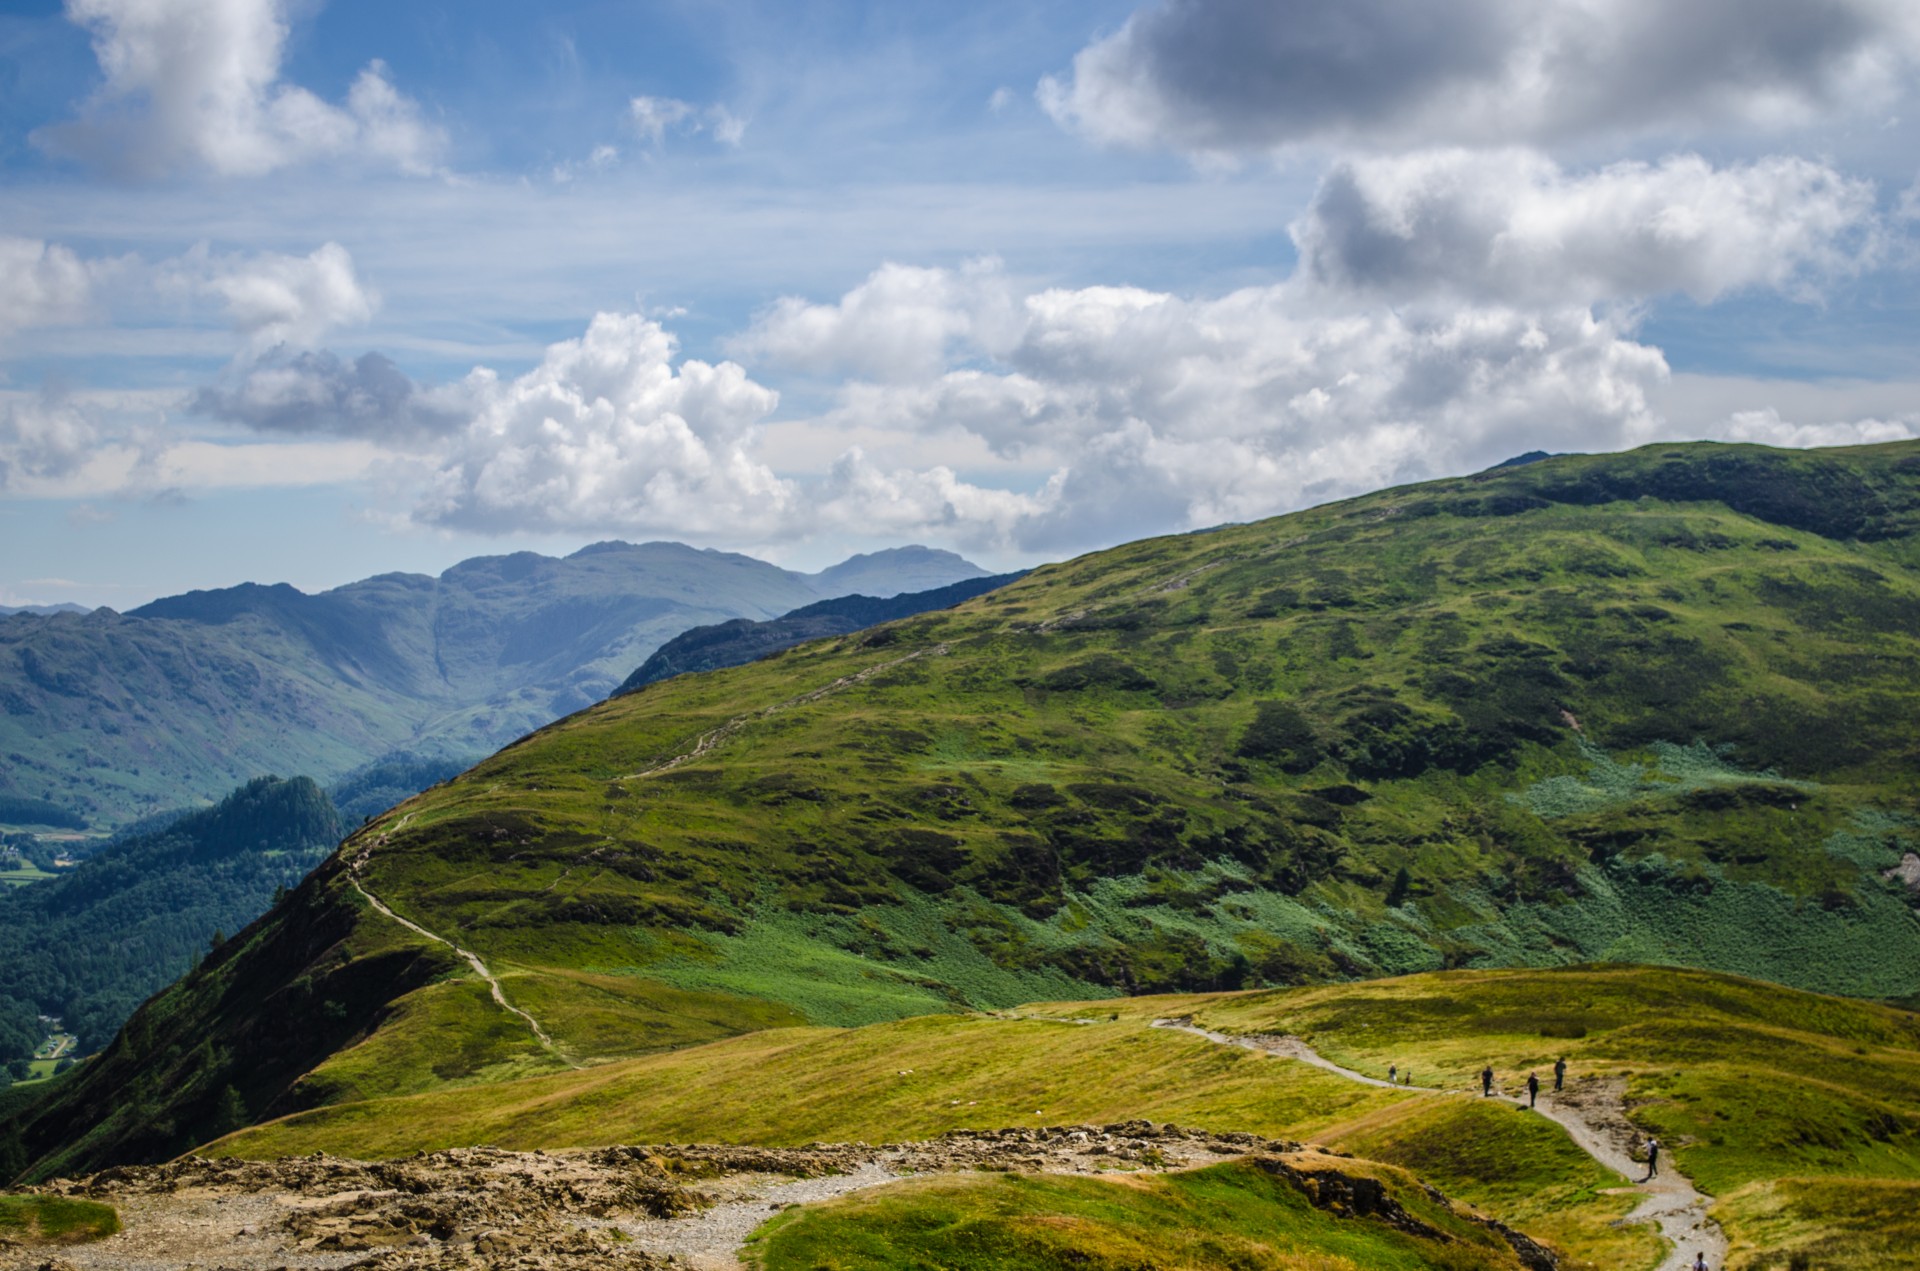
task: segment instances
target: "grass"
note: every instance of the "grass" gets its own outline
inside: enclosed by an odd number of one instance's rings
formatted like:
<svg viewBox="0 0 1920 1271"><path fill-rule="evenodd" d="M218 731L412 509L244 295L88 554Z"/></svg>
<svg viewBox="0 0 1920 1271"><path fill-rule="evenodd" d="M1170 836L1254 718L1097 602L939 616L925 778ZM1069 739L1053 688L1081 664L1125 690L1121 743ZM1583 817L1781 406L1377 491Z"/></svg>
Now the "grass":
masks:
<svg viewBox="0 0 1920 1271"><path fill-rule="evenodd" d="M704 1046L587 1069L465 1089L319 1108L243 1131L203 1149L220 1156L268 1157L326 1151L347 1156L384 1158L480 1142L521 1149L629 1143L708 1141L792 1145L815 1141L896 1141L934 1138L950 1129L1111 1122L1143 1118L1290 1138L1305 1137L1403 1098L1300 1065L1125 1022L1080 1025L973 1017L929 1016L853 1030L807 1029L769 1030Z"/></svg>
<svg viewBox="0 0 1920 1271"><path fill-rule="evenodd" d="M1561 1262L1568 1271L1620 1271L1657 1265L1663 1244L1649 1227L1619 1223L1638 1201L1617 1176L1593 1160L1554 1123L1507 1105L1478 1100L1424 1099L1397 1103L1320 1136L1328 1146L1406 1169L1456 1199L1466 1201L1571 1254Z"/></svg>
<svg viewBox="0 0 1920 1271"><path fill-rule="evenodd" d="M102 1239L120 1231L118 1212L108 1205L76 1198L44 1195L0 1195L0 1246L8 1240L29 1244L78 1244Z"/></svg>
<svg viewBox="0 0 1920 1271"><path fill-rule="evenodd" d="M1607 966L1548 972L1448 972L1362 984L1216 997L1127 1003L1135 1013L1188 1013L1223 1031L1293 1033L1307 1038L1331 1060L1380 1076L1390 1063L1412 1068L1419 1083L1471 1091L1483 1064L1493 1064L1504 1088L1516 1088L1529 1070L1547 1076L1555 1057L1567 1056L1571 1076L1618 1076L1626 1079L1634 1122L1668 1143L1681 1167L1708 1193L1724 1194L1755 1180L1798 1174L1920 1178L1920 1015L1875 1004L1794 992L1777 986L1694 971Z"/></svg>
<svg viewBox="0 0 1920 1271"><path fill-rule="evenodd" d="M665 681L558 721L374 821L347 843L362 882L400 913L482 955L578 1063L793 1021L841 1025L1052 998L1283 986L1462 968L1645 962L1703 966L1833 992L1896 997L1920 991L1920 917L1880 863L1919 843L1920 776L1910 723L1920 711L1920 442L1813 453L1702 445L1576 457L1390 491L1255 524L1148 540L1051 566L953 609L794 648L750 665ZM308 1103L475 1090L557 1064L434 947L368 910L335 868L295 893L304 918L250 938L242 967L150 1007L141 1045L81 1081L72 1139L115 1117L171 1127L167 1147L192 1134L231 1083L259 1118ZM1849 1135L1909 1123L1898 1106L1848 1086L1783 1119L1794 1136L1828 1123L1841 1147L1789 1146L1797 1167L1819 1173L1871 1163ZM356 963L369 942L433 976L372 974L325 1001L300 991L334 974L321 930ZM1734 1181L1746 1173L1683 1095L1644 1086L1650 1126L1667 1117ZM298 1046L245 1023L281 1002L348 1012ZM107 1083L168 1067L136 1119ZM1652 1042L1619 1032L1620 1068ZM1905 1161L1904 1127L1878 1153Z"/></svg>
<svg viewBox="0 0 1920 1271"><path fill-rule="evenodd" d="M14 868L0 869L0 885L22 886L56 876L30 863L24 863Z"/></svg>
<svg viewBox="0 0 1920 1271"><path fill-rule="evenodd" d="M1879 1179L1781 1178L1747 1186L1720 1201L1713 1213L1735 1235L1728 1259L1729 1271L1786 1271L1799 1265L1809 1271L1839 1271L1843 1268L1875 1268L1881 1271L1909 1271L1920 1266L1920 1183Z"/></svg>
<svg viewBox="0 0 1920 1271"><path fill-rule="evenodd" d="M468 1089L320 1108L241 1132L206 1149L217 1155L260 1157L314 1152L383 1158L477 1142L527 1149L629 1142L725 1141L774 1144L927 1139L951 1129L1149 1119L1322 1143L1411 1173L1567 1251L1569 1268L1643 1268L1656 1260L1657 1240L1646 1228L1616 1226L1635 1199L1548 1120L1502 1105L1392 1093L1285 1060L1145 1026L1154 1018L1184 1014L1225 1032L1300 1034L1335 1061L1382 1077L1391 1062L1427 1088L1476 1089L1480 1065L1493 1063L1507 1089L1566 1054L1572 1080L1615 1076L1626 1082L1635 1123L1660 1136L1703 1190L1723 1197L1734 1238L1752 1239L1742 1190L1788 1176L1832 1176L1836 1186L1920 1181L1920 1015L1703 972L1636 966L1541 971L1446 972L1358 984L1245 993L1149 997L1031 1006L1028 1019L929 1016L853 1029L777 1029L647 1058ZM1808 1240L1828 1230L1808 1218Z"/></svg>
<svg viewBox="0 0 1920 1271"><path fill-rule="evenodd" d="M1385 1183L1393 1199L1439 1238L1410 1234L1373 1217L1341 1216L1313 1206L1301 1190L1246 1161L1156 1177L1082 1178L1055 1176L945 1177L905 1183L787 1212L763 1227L750 1244L749 1264L765 1271L858 1271L913 1267L972 1271L1077 1268L1099 1271L1152 1267L1229 1267L1253 1271L1501 1271L1521 1265L1501 1239L1433 1201L1400 1170L1298 1153L1287 1163L1310 1172L1335 1172Z"/></svg>

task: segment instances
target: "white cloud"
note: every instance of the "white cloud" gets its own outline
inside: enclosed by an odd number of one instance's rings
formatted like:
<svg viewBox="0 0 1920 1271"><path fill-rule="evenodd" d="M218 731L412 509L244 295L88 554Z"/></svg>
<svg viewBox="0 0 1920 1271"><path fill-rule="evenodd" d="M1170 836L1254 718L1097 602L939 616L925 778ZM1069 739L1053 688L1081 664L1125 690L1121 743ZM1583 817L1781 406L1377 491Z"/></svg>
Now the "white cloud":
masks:
<svg viewBox="0 0 1920 1271"><path fill-rule="evenodd" d="M251 176L321 158L355 158L419 175L436 171L446 142L442 131L425 120L418 104L392 87L384 64L375 59L359 75L342 107L279 79L289 33L287 0L67 0L67 16L89 30L105 82L83 106L77 120L36 133L36 141L53 150L138 175L153 176L195 167L223 175Z"/></svg>
<svg viewBox="0 0 1920 1271"><path fill-rule="evenodd" d="M1647 396L1668 374L1662 355L1583 307L1527 308L1498 305L1421 310L1327 305L1319 289L1283 283L1202 301L1120 286L1046 290L1018 298L1011 332L996 328L991 343L961 342L949 356L979 362L916 379L904 375L849 385L822 424L907 438L960 433L1040 475L1029 493L986 489L941 468L888 471L859 453L843 460L822 491L821 517L844 522L858 506L870 524L1052 552L1162 531L1267 515L1322 499L1445 472L1481 467L1527 449L1614 448L1646 440L1658 425ZM879 273L825 313L861 312L860 323L828 328L837 358L859 362L843 342L872 331L884 348L871 362L893 373L905 364L890 351L885 296L899 299L906 327L966 330L964 301L955 301L948 326L928 318L929 296L965 294L954 279L924 279L914 289L877 287Z"/></svg>
<svg viewBox="0 0 1920 1271"><path fill-rule="evenodd" d="M794 487L748 455L751 429L777 405L777 394L751 380L736 363L673 362L676 343L658 324L641 316L602 313L581 338L553 345L539 366L510 382L479 369L462 386L471 404L471 422L452 441L434 481L414 513L422 522L486 532L516 530L595 531L614 528L735 538L776 533L792 523Z"/></svg>
<svg viewBox="0 0 1920 1271"><path fill-rule="evenodd" d="M11 491L65 479L85 465L102 437L95 414L73 400L57 395L48 394L30 398L13 398L0 404L0 490Z"/></svg>
<svg viewBox="0 0 1920 1271"><path fill-rule="evenodd" d="M112 263L83 260L67 247L40 240L0 235L0 334L31 327L75 323L87 317L93 306L96 279L113 268Z"/></svg>
<svg viewBox="0 0 1920 1271"><path fill-rule="evenodd" d="M267 251L249 256L217 256L202 245L162 268L162 287L209 297L221 302L236 330L242 333L256 354L281 345L314 346L336 328L368 322L378 307L379 297L359 280L350 253L330 241L304 257Z"/></svg>
<svg viewBox="0 0 1920 1271"><path fill-rule="evenodd" d="M724 105L714 104L703 108L679 99L653 96L636 96L630 100L629 109L632 125L642 140L657 150L670 132L689 133L709 133L717 143L737 148L743 139L749 121L735 115Z"/></svg>
<svg viewBox="0 0 1920 1271"><path fill-rule="evenodd" d="M1777 407L1734 412L1719 431L1721 439L1785 447L1808 447L1873 444L1911 439L1920 435L1920 410L1903 419L1872 418L1805 423L1783 419Z"/></svg>
<svg viewBox="0 0 1920 1271"><path fill-rule="evenodd" d="M991 346L1013 324L1012 298L996 261L975 262L960 271L886 264L835 303L817 304L786 296L758 315L750 330L731 344L731 352L814 373L848 372L879 379L922 377L945 365L952 345L966 338Z"/></svg>
<svg viewBox="0 0 1920 1271"><path fill-rule="evenodd" d="M1703 303L1743 288L1766 287L1791 293L1872 264L1879 240L1873 185L1802 158L1774 157L1718 169L1693 154L1652 163L1620 163L1586 174L1570 174L1545 156L1525 151L1474 152L1454 149L1339 162L1326 175L1310 206L1292 227L1304 275L1333 288L1392 297L1442 293L1523 303L1586 303L1682 292Z"/></svg>
<svg viewBox="0 0 1920 1271"><path fill-rule="evenodd" d="M1829 112L1881 107L1920 47L1920 12L1907 0L1460 0L1445 5L1409 0L1159 0L1136 11L1120 29L1081 50L1068 77L1043 79L1038 98L1055 120L1103 143L1221 156L1259 154L1306 143L1385 145L1551 143L1585 137L1680 130L1717 123L1778 125Z"/></svg>

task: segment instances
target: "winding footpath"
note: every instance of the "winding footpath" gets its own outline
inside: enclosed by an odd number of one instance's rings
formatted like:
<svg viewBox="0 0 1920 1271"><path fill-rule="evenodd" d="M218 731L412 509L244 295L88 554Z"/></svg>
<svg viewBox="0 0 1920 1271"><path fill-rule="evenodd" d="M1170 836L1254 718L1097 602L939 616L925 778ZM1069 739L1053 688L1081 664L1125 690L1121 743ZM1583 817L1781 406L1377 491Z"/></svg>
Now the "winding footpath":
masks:
<svg viewBox="0 0 1920 1271"><path fill-rule="evenodd" d="M1671 1248L1655 1271L1690 1271L1696 1251L1705 1253L1709 1267L1724 1267L1728 1248L1725 1234L1706 1212L1711 1202L1672 1166L1669 1156L1660 1175L1635 1185L1644 1198L1625 1221L1654 1223ZM1532 1110L1564 1127L1576 1145L1605 1167L1634 1182L1642 1167L1629 1157L1624 1116L1606 1116L1566 1096L1558 1100L1543 1090L1539 1105ZM1188 1033L1217 1044L1234 1046L1305 1062L1355 1082L1413 1094L1472 1097L1463 1093L1392 1083L1334 1064L1296 1036L1236 1036L1201 1028L1184 1019L1153 1020L1153 1027ZM1498 1093L1492 1097L1523 1107L1523 1099Z"/></svg>
<svg viewBox="0 0 1920 1271"><path fill-rule="evenodd" d="M401 817L391 830L367 843L347 862L348 880L352 886L372 908L392 921L425 938L446 946L466 962L487 983L492 1000L504 1010L522 1019L542 1046L561 1061L576 1069L582 1067L562 1051L540 1024L529 1012L512 1004L508 999L501 983L478 954L439 934L398 914L363 885L359 876L375 847L383 845L391 834L405 827L414 814L409 813Z"/></svg>

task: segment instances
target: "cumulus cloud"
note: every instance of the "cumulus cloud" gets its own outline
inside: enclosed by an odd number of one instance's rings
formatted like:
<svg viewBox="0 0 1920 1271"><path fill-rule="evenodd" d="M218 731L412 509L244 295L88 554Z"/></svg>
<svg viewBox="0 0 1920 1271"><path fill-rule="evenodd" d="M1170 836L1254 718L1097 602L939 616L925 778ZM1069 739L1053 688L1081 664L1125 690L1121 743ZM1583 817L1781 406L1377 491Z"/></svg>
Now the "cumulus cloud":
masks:
<svg viewBox="0 0 1920 1271"><path fill-rule="evenodd" d="M336 328L368 322L379 305L378 295L360 281L350 254L337 243L328 242L305 256L266 252L249 255L218 255L201 245L162 269L162 288L211 298L220 303L254 352L259 353L281 345L314 346Z"/></svg>
<svg viewBox="0 0 1920 1271"><path fill-rule="evenodd" d="M737 363L675 362L676 342L658 323L638 315L597 315L582 337L551 346L539 366L508 382L481 368L462 384L471 402L471 421L451 439L432 485L414 512L422 522L485 532L514 530L589 531L617 528L739 538L782 532L792 524L796 496L794 486L748 455L751 429L777 405L777 394L751 380Z"/></svg>
<svg viewBox="0 0 1920 1271"><path fill-rule="evenodd" d="M913 378L944 367L954 343L968 338L991 347L1013 323L1013 300L996 261L984 260L957 271L886 264L835 303L817 304L786 296L758 315L752 327L730 346L735 353L815 373L845 372L876 379Z"/></svg>
<svg viewBox="0 0 1920 1271"><path fill-rule="evenodd" d="M1796 291L1871 264L1879 241L1874 186L1800 157L1774 157L1718 169L1694 154L1573 175L1537 152L1449 150L1340 161L1325 176L1310 206L1292 227L1303 275L1331 288L1389 296L1441 293L1528 303L1585 303L1682 292L1703 303L1746 287Z"/></svg>
<svg viewBox="0 0 1920 1271"><path fill-rule="evenodd" d="M854 383L825 421L912 436L961 431L1042 476L1029 493L986 490L945 472L884 472L862 454L836 468L822 512L844 520L856 504L873 523L1053 552L1153 532L1262 516L1318 499L1487 464L1531 448L1607 448L1650 438L1657 424L1647 394L1668 376L1662 354L1582 306L1327 307L1316 288L1280 283L1203 301L1123 286L1053 289L1020 296L1011 332L996 329L993 347L964 343L953 356L976 361L926 378ZM884 309L874 309L866 328L886 331ZM924 288L909 300L916 322Z"/></svg>
<svg viewBox="0 0 1920 1271"><path fill-rule="evenodd" d="M105 82L84 104L77 119L36 134L36 140L51 150L139 176L156 176L191 167L231 176L255 176L318 158L360 159L416 175L436 171L446 142L443 132L425 119L419 105L393 87L384 64L375 59L360 73L342 106L280 79L287 38L289 0L67 0L67 17L89 30Z"/></svg>
<svg viewBox="0 0 1920 1271"><path fill-rule="evenodd" d="M1506 0L1459 0L1441 6L1417 0L1157 0L1076 55L1070 76L1043 79L1038 98L1054 119L1101 143L1222 156L1257 154L1315 141L1363 145L1546 144L1592 136L1674 129L1719 122L1777 124L1880 101L1920 47L1920 12L1904 0Z"/></svg>
<svg viewBox="0 0 1920 1271"><path fill-rule="evenodd" d="M0 490L15 490L39 482L56 481L78 471L92 456L102 434L94 413L58 394L45 394L30 398L16 398L0 404Z"/></svg>
<svg viewBox="0 0 1920 1271"><path fill-rule="evenodd" d="M78 322L87 316L93 304L96 279L112 265L82 259L67 247L35 239L0 235L0 334L25 328Z"/></svg>
<svg viewBox="0 0 1920 1271"><path fill-rule="evenodd" d="M289 355L283 349L239 368L229 382L202 388L189 401L190 412L267 433L320 434L373 439L395 446L415 445L449 433L465 424L469 405L461 388L422 389L389 358L371 351L348 363L330 350L303 351Z"/></svg>

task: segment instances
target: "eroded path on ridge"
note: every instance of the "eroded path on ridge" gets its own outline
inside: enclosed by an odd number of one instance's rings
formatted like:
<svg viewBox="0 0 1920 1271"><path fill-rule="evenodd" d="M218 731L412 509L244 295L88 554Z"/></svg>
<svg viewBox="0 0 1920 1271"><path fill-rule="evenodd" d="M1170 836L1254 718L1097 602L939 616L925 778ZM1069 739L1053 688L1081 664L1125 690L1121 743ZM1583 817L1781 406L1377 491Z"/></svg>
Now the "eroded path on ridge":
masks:
<svg viewBox="0 0 1920 1271"><path fill-rule="evenodd" d="M1576 1145L1601 1164L1632 1182L1644 1197L1626 1221L1654 1223L1671 1247L1656 1271L1689 1271L1696 1252L1704 1252L1710 1267L1724 1266L1728 1245L1724 1233L1707 1213L1711 1201L1665 1158L1660 1174L1640 1182L1643 1167L1633 1160L1630 1149L1639 1135L1624 1114L1624 1083L1615 1079L1584 1082L1557 1095L1543 1089L1535 1112L1564 1127ZM1415 1094L1448 1097L1479 1097L1467 1092L1391 1083L1332 1063L1298 1037L1273 1035L1236 1036L1198 1027L1188 1019L1153 1020L1153 1027L1183 1032L1214 1042L1298 1060L1363 1084ZM1527 1106L1523 1098L1496 1091L1493 1097L1518 1106Z"/></svg>

